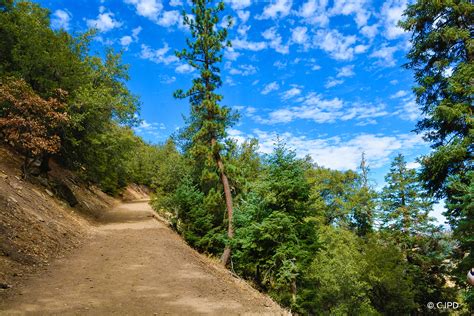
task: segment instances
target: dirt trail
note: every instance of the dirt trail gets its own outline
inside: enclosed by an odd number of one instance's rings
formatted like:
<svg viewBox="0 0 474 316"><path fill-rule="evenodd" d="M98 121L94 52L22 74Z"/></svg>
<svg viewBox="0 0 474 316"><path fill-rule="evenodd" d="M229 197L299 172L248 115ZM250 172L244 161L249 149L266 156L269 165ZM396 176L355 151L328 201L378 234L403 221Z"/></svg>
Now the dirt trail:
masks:
<svg viewBox="0 0 474 316"><path fill-rule="evenodd" d="M153 218L153 212L146 201L124 204L106 214L101 220L103 224L94 229L93 235L82 247L66 258L58 260L50 265L47 270L32 278L19 288L14 290L11 296L0 304L0 315L34 314L47 315L189 315L211 314L216 315L263 315L283 315L284 311L273 302L244 283L232 277L224 270L198 254L188 246L173 232L163 224Z"/></svg>

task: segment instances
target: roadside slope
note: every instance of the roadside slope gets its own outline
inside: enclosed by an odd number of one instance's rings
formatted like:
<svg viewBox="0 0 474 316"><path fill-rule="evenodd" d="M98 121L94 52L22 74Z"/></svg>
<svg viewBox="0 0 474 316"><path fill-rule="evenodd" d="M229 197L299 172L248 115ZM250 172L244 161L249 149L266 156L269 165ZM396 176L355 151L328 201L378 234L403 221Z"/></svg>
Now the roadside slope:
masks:
<svg viewBox="0 0 474 316"><path fill-rule="evenodd" d="M36 184L21 179L21 161L18 155L4 146L0 146L0 299L9 291L9 287L14 287L32 272L43 266L47 266L52 259L63 255L80 244L88 234L90 225L93 224L93 219L98 217L104 209L108 209L118 201L108 196L93 186L87 186L79 181L70 171L64 169L53 163L51 164L52 170L47 177L38 177L33 179ZM69 200L74 199L73 208L63 199L57 197L62 194L68 196Z"/></svg>
<svg viewBox="0 0 474 316"><path fill-rule="evenodd" d="M85 245L66 258L60 259L50 266L44 273L30 280L23 286L14 290L12 296L0 304L0 310L7 314L13 314L31 312L39 314L60 314L103 315L116 314L139 315L191 315L199 314L230 315L255 314L282 315L286 312L267 297L252 288L247 284L234 278L224 269L208 260L185 244L180 237L167 227L153 218L154 214L147 202L125 203L100 219L104 224L95 229L92 236Z"/></svg>

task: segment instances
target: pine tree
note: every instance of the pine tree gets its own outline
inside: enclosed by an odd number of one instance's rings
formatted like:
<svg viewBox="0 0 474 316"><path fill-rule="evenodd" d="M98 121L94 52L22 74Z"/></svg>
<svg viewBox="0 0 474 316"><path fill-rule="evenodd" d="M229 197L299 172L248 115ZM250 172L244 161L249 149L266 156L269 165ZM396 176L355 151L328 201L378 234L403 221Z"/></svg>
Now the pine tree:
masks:
<svg viewBox="0 0 474 316"><path fill-rule="evenodd" d="M389 172L385 178L387 184L383 189L381 194L382 222L384 227L394 232L401 232L401 238L400 242L405 245L407 239L415 235L424 231L429 222L429 213L432 208L432 202L424 191L420 187L417 175L415 170L407 168L403 154L399 154L394 158Z"/></svg>
<svg viewBox="0 0 474 316"><path fill-rule="evenodd" d="M369 174L370 170L364 153L363 152L359 169L358 179L357 179L355 191L351 200L352 208L353 226L359 236L365 236L373 230L374 215L374 211L376 207L376 202L377 194L370 185Z"/></svg>
<svg viewBox="0 0 474 316"><path fill-rule="evenodd" d="M199 76L193 80L193 86L187 91L177 90L174 97L181 98L189 98L191 106L191 114L187 126L182 135L186 140L185 149L201 166L201 179L205 182L212 183L215 174L218 173L223 188L228 222L227 236L231 240L234 234L232 224L233 208L231 191L221 152L224 148L223 141L226 136L226 128L232 125L236 118L228 107L220 106L223 97L215 92L222 84L218 65L222 60L222 51L225 46L231 44L226 41L228 29L219 27L219 13L224 10L224 3L220 2L214 7L209 6L213 0L192 0L193 6L192 11L194 19L184 13L184 24L189 27L192 38L187 40L188 49L184 49L176 55L200 72ZM225 266L229 261L231 253L230 247L226 246L222 256L222 262ZM208 188L206 193L215 195L215 188Z"/></svg>
<svg viewBox="0 0 474 316"><path fill-rule="evenodd" d="M417 124L417 131L424 134L425 139L432 143L433 151L422 159L422 178L427 188L439 198L446 198L447 211L445 215L450 223L453 231L453 235L459 242L459 250L455 256L458 260L458 275L462 280L461 284L465 284L465 274L474 264L474 239L472 235L474 228L474 209L471 203L467 202L472 194L474 183L473 159L474 127L473 111L474 97L474 6L470 0L451 0L447 1L419 0L406 9L405 19L401 24L406 30L412 33L412 44L408 57L410 61L405 67L414 70L417 84L415 91L418 103L425 117ZM473 301L474 291L471 291L469 302Z"/></svg>

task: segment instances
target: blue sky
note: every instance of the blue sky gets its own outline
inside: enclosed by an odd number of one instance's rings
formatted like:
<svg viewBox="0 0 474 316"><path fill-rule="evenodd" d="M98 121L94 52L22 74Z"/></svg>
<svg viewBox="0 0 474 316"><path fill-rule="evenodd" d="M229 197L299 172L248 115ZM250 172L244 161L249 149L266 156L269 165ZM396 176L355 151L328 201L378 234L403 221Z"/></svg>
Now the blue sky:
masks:
<svg viewBox="0 0 474 316"><path fill-rule="evenodd" d="M400 152L404 154L411 167L417 167L416 157L427 152L429 147L420 136L411 132L420 116L411 89L413 83L412 72L401 67L406 61L405 55L410 47L409 35L396 26L407 4L406 0L227 0L224 15L232 17L234 23L228 34L234 46L226 50L221 68L224 85L220 91L224 96L223 103L239 111L242 119L228 133L240 142L249 137L259 138L262 153L269 152L277 135L284 139L300 156L309 155L320 165L341 170L358 168L362 151L365 151L376 187L383 187L383 178L393 157ZM159 0L47 0L38 2L51 10L52 26L73 32L82 32L91 26L100 30L93 47L99 52L107 45L124 51L123 61L130 65L130 90L140 96L142 125L136 129L137 133L150 142L162 142L179 127L184 126L182 116L187 114L189 105L186 100L176 100L171 96L176 89L189 87L192 77L197 74L174 56L174 51L183 48L189 32L182 24L181 10L191 11L186 0L163 1Z"/></svg>

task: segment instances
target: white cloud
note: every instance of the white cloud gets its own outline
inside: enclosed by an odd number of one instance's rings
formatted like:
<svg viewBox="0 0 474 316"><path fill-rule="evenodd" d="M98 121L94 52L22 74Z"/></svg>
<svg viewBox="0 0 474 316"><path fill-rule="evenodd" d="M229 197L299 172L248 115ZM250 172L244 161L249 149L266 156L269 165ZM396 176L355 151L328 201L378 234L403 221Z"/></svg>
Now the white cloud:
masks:
<svg viewBox="0 0 474 316"><path fill-rule="evenodd" d="M169 5L174 7L175 6L183 6L183 2L180 0L170 0Z"/></svg>
<svg viewBox="0 0 474 316"><path fill-rule="evenodd" d="M304 96L298 97L294 101L301 104L287 108L283 108L272 111L268 114L268 118L262 118L254 116L255 120L260 123L265 124L288 123L298 119L309 120L319 123L333 123L337 121L346 121L355 119L359 122L358 125L365 125L375 123L375 118L390 115L385 109L385 104L376 104L344 103L340 98L325 99L319 94L311 92Z"/></svg>
<svg viewBox="0 0 474 316"><path fill-rule="evenodd" d="M367 37L368 38L372 39L377 35L378 29L378 24L374 24L370 26L366 25L365 26L361 28L360 33Z"/></svg>
<svg viewBox="0 0 474 316"><path fill-rule="evenodd" d="M64 10L57 9L52 15L51 22L51 27L54 29L60 29L69 30L70 26L70 22L72 17L70 13Z"/></svg>
<svg viewBox="0 0 474 316"><path fill-rule="evenodd" d="M161 75L160 77L160 81L161 83L170 84L176 81L176 77L175 76Z"/></svg>
<svg viewBox="0 0 474 316"><path fill-rule="evenodd" d="M259 51L265 49L268 45L264 42L255 42L249 41L245 39L236 39L232 41L232 47L236 50L243 49L241 50Z"/></svg>
<svg viewBox="0 0 474 316"><path fill-rule="evenodd" d="M188 64L182 64L178 66L175 69L176 72L182 74L186 73L190 73L194 71L195 69L191 66Z"/></svg>
<svg viewBox="0 0 474 316"><path fill-rule="evenodd" d="M333 78L329 78L325 85L325 88L331 88L341 84L345 81L343 80Z"/></svg>
<svg viewBox="0 0 474 316"><path fill-rule="evenodd" d="M230 4L231 8L234 10L241 10L246 8L250 6L251 4L251 0L226 0L223 2Z"/></svg>
<svg viewBox="0 0 474 316"><path fill-rule="evenodd" d="M403 120L414 122L415 122L420 119L422 115L418 105L411 95L409 97L402 99L402 103L398 108L398 110L393 114L396 115Z"/></svg>
<svg viewBox="0 0 474 316"><path fill-rule="evenodd" d="M354 47L354 53L358 54L366 52L370 46L368 45L358 45Z"/></svg>
<svg viewBox="0 0 474 316"><path fill-rule="evenodd" d="M399 49L395 46L391 47L386 45L388 44L383 44L380 48L374 51L369 57L375 58L378 59L378 65L383 66L390 67L395 66L396 62L395 58L394 57L394 53Z"/></svg>
<svg viewBox="0 0 474 316"><path fill-rule="evenodd" d="M123 36L120 40L120 44L123 46L128 47L133 41L132 37L130 36Z"/></svg>
<svg viewBox="0 0 474 316"><path fill-rule="evenodd" d="M94 19L90 19L86 22L88 27L91 28L95 28L99 30L101 32L107 32L122 25L122 22L120 22L114 19L114 14L110 12L103 12L105 13L100 13L94 21Z"/></svg>
<svg viewBox="0 0 474 316"><path fill-rule="evenodd" d="M265 7L263 13L257 18L262 19L274 19L279 17L281 18L286 16L290 13L292 5L292 0L275 0Z"/></svg>
<svg viewBox="0 0 474 316"><path fill-rule="evenodd" d="M336 30L319 30L316 34L314 40L314 44L325 51L329 53L332 58L338 60L352 60L354 53L354 48L351 46L357 41L357 37L353 35L349 36L345 36Z"/></svg>
<svg viewBox="0 0 474 316"><path fill-rule="evenodd" d="M400 90L394 94L393 93L390 97L391 99L400 98L405 96L409 93L408 92L404 90Z"/></svg>
<svg viewBox="0 0 474 316"><path fill-rule="evenodd" d="M224 52L224 56L226 60L228 60L235 61L240 55L240 53L235 51L236 50L232 47L226 47L225 51Z"/></svg>
<svg viewBox="0 0 474 316"><path fill-rule="evenodd" d="M157 21L156 23L161 26L165 27L169 27L173 25L175 25L181 21L181 15L178 10L174 10L170 11L167 11L163 12L163 13Z"/></svg>
<svg viewBox="0 0 474 316"><path fill-rule="evenodd" d="M291 38L294 43L307 46L309 43L309 39L307 33L307 27L303 27L299 26L293 29L292 30L292 34Z"/></svg>
<svg viewBox="0 0 474 316"><path fill-rule="evenodd" d="M407 6L407 0L387 0L382 7L380 20L383 21L384 29L384 36L388 39L394 39L399 37L406 32L397 25L399 21L402 17L402 15Z"/></svg>
<svg viewBox="0 0 474 316"><path fill-rule="evenodd" d="M351 77L355 75L354 69L354 65L349 65L338 69L338 73L337 73L336 77L340 78L343 77Z"/></svg>
<svg viewBox="0 0 474 316"><path fill-rule="evenodd" d="M141 49L140 58L149 60L159 64L161 63L167 65L178 61L177 57L173 55L167 55L170 49L167 43L164 43L164 47L159 49L154 50L152 49L148 46L144 44L141 45Z"/></svg>
<svg viewBox="0 0 474 316"><path fill-rule="evenodd" d="M277 33L277 31L276 27L271 27L263 32L262 35L265 39L269 41L269 46L275 50L277 52L283 54L288 54L289 52L289 48L288 44L284 45L282 44L282 40L281 36Z"/></svg>
<svg viewBox="0 0 474 316"><path fill-rule="evenodd" d="M141 16L145 17L153 21L157 21L159 13L160 13L163 8L163 6L160 0L124 0L125 3L134 5L136 9L137 14Z"/></svg>
<svg viewBox="0 0 474 316"><path fill-rule="evenodd" d="M160 132L166 129L166 125L163 123L152 122L148 122L144 119L140 124L139 126L133 128L139 134L152 136L157 138L161 138L165 137L165 133Z"/></svg>
<svg viewBox="0 0 474 316"><path fill-rule="evenodd" d="M256 66L243 64L244 65L239 65L238 68L231 68L229 72L230 74L235 75L248 76L256 73L257 72L257 68L255 67Z"/></svg>
<svg viewBox="0 0 474 316"><path fill-rule="evenodd" d="M292 88L284 92L283 92L281 96L283 100L287 100L291 98L295 97L301 94L302 92L302 91L299 87L295 86L292 87Z"/></svg>
<svg viewBox="0 0 474 316"><path fill-rule="evenodd" d="M264 86L263 91L262 89L261 94L266 95L273 91L275 91L279 89L279 84L275 81Z"/></svg>
<svg viewBox="0 0 474 316"><path fill-rule="evenodd" d="M250 11L246 11L241 10L237 11L237 14L240 19L242 23L246 23L248 20L250 16Z"/></svg>
<svg viewBox="0 0 474 316"><path fill-rule="evenodd" d="M132 34L131 36L127 35L122 37L120 40L120 44L126 48L128 48L128 47L131 43L139 41L138 40L138 36L142 29L141 27L138 27L132 30Z"/></svg>
<svg viewBox="0 0 474 316"><path fill-rule="evenodd" d="M250 137L255 137L259 139L260 151L264 153L268 153L272 152L274 143L278 136L286 141L289 146L294 149L299 157L303 157L309 155L318 165L329 168L341 170L356 169L360 162L361 153L365 152L368 162L374 169L390 163L391 156L400 151L409 151L424 144L421 137L411 134L402 134L391 136L372 134L361 134L348 139L344 139L340 137L322 138L309 138L305 136L297 136L288 132L278 135L274 132L268 132L256 129Z"/></svg>
<svg viewBox="0 0 474 316"><path fill-rule="evenodd" d="M332 16L333 15L354 15L355 22L359 28L365 26L370 16L370 14L366 7L368 4L366 0L335 0L334 5L330 12Z"/></svg>
<svg viewBox="0 0 474 316"><path fill-rule="evenodd" d="M309 0L303 4L299 9L297 15L303 18L306 23L317 25L323 27L327 26L329 22L329 17L327 11L326 13L327 0Z"/></svg>

